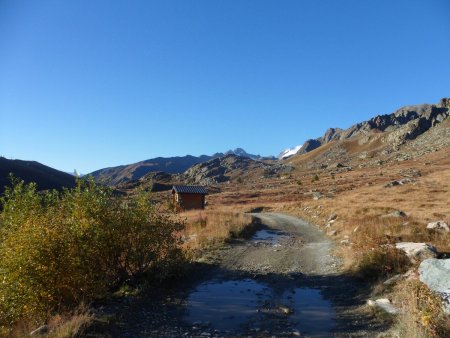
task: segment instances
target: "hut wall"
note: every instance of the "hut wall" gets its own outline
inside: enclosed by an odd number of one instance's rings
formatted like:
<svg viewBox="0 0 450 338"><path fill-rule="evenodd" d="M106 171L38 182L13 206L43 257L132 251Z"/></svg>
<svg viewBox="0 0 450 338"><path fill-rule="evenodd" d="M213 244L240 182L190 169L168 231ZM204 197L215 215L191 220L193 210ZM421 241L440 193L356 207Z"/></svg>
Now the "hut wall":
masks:
<svg viewBox="0 0 450 338"><path fill-rule="evenodd" d="M182 209L186 210L193 209L204 209L204 206L205 196L201 194L179 194L179 205Z"/></svg>

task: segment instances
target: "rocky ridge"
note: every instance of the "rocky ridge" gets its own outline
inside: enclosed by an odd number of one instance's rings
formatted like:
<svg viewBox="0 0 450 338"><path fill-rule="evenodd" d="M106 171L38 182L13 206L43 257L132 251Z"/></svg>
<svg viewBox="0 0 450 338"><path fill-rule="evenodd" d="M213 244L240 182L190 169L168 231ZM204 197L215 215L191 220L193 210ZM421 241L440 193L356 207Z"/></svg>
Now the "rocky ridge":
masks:
<svg viewBox="0 0 450 338"><path fill-rule="evenodd" d="M234 155L255 160L265 160L276 159L272 156L266 157L247 153L244 149L239 148L222 153L216 153L210 156L208 155L194 156L190 155L173 157L159 157L142 161L136 163L101 169L90 173L96 181L101 183L114 186L119 185L123 185L129 182L134 182L139 180L149 173L156 172L163 172L171 174L181 174L194 165L208 161L217 158L225 157L228 155Z"/></svg>
<svg viewBox="0 0 450 338"><path fill-rule="evenodd" d="M264 161L254 160L248 157L239 156L232 154L221 157L216 157L205 162L194 165L181 174L174 174L162 172L150 172L139 179L121 183L115 187L119 190L132 190L139 187L153 191L160 191L169 190L175 184L185 184L211 186L223 183L234 182L241 183L249 177L262 177L266 178L277 177L281 177L290 173L294 169L293 166L275 161Z"/></svg>
<svg viewBox="0 0 450 338"><path fill-rule="evenodd" d="M398 150L398 147L410 140L416 139L418 136L447 119L450 114L450 98L444 98L437 104L425 104L406 106L399 109L391 114L381 115L376 116L370 120L358 123L345 130L338 128L329 128L322 137L307 140L297 154L304 154L333 141L345 140L362 135L367 135L373 133L387 133L387 135L383 140L384 143L391 145L394 150Z"/></svg>
<svg viewBox="0 0 450 338"><path fill-rule="evenodd" d="M289 165L272 162L253 160L247 157L238 156L230 154L223 157L213 159L203 163L198 164L190 168L179 177L181 180L190 184L195 184L208 185L226 182L233 180L242 180L248 174L266 177L272 177L278 175L288 174L293 168Z"/></svg>

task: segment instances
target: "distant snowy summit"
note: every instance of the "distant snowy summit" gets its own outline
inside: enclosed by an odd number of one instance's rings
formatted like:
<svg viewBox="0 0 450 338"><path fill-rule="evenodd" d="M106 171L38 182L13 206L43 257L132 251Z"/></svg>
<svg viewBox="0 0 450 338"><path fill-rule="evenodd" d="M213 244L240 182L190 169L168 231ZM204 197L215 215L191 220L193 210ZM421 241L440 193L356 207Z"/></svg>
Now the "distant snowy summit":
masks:
<svg viewBox="0 0 450 338"><path fill-rule="evenodd" d="M247 153L244 149L240 148L237 148L233 150L232 149L227 151L224 153L217 153L212 156L215 157L222 157L228 155L234 155L238 156L245 157L255 160L270 160L277 159L273 156L264 156L252 154Z"/></svg>
<svg viewBox="0 0 450 338"><path fill-rule="evenodd" d="M283 151L278 155L278 159L285 159L294 155L302 148L302 145L301 145L294 146L296 147L286 149Z"/></svg>

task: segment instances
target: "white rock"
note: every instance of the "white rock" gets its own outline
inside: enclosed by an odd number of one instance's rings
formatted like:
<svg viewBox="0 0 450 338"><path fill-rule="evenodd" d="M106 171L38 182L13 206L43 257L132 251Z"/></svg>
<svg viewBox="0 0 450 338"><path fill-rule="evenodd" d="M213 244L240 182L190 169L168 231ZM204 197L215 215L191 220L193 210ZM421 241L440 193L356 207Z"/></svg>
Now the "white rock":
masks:
<svg viewBox="0 0 450 338"><path fill-rule="evenodd" d="M439 231L450 232L450 228L448 224L443 221L435 221L437 222L432 222L428 223L427 228L428 229L437 230Z"/></svg>
<svg viewBox="0 0 450 338"><path fill-rule="evenodd" d="M374 301L370 300L367 301L368 306L377 307L390 314L396 315L396 314L400 313L400 310L393 306L390 300L386 298L382 298Z"/></svg>
<svg viewBox="0 0 450 338"><path fill-rule="evenodd" d="M428 258L433 258L437 257L438 253L437 249L433 246L429 244L425 243L405 242L400 242L395 244L396 248L405 252L408 257L413 260L417 259L421 261Z"/></svg>

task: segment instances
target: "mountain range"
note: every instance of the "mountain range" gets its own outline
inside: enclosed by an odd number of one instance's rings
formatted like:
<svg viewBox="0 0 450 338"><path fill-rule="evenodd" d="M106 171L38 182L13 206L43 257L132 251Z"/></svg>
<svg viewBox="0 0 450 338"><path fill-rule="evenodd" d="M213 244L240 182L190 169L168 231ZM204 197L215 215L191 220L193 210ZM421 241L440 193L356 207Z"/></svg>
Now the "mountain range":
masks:
<svg viewBox="0 0 450 338"><path fill-rule="evenodd" d="M184 172L189 168L197 164L206 162L206 161L217 158L224 157L228 155L234 155L254 160L273 159L275 157L263 157L259 155L250 154L240 147L233 150L229 150L224 153L216 153L210 156L206 155L197 156L188 155L180 157L167 157L169 158L159 157L146 160L131 164L101 169L88 174L93 176L96 181L110 185L116 185L139 179L151 172L165 172L171 174L180 174Z"/></svg>
<svg viewBox="0 0 450 338"><path fill-rule="evenodd" d="M409 158L450 145L450 135L448 124L450 113L450 99L445 98L436 104L421 104L402 107L390 114L376 116L370 120L358 123L347 129L330 128L319 138L306 140L302 145L282 151L278 158L249 154L241 148L211 155L172 157L167 158L159 157L131 164L97 170L91 173L96 181L113 186L136 186L145 181L156 183L160 181L167 185L173 182L209 185L232 181L251 173L255 177L281 177L291 171L294 166L307 166L311 168L327 166L334 162L343 162L358 158L362 159L368 163L371 158L382 156L393 156L397 158ZM0 194L9 180L7 176L11 173L27 182L37 182L39 189L69 187L74 186L74 176L33 161L9 160L0 156Z"/></svg>

